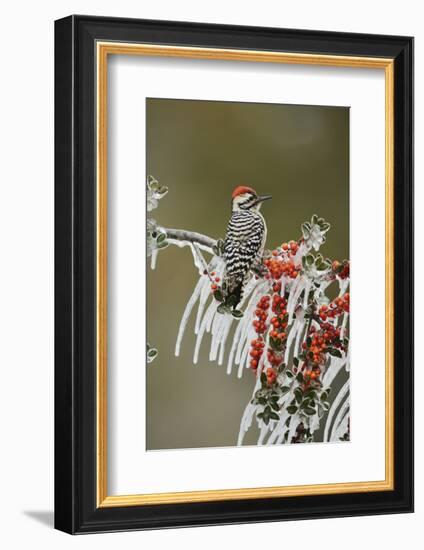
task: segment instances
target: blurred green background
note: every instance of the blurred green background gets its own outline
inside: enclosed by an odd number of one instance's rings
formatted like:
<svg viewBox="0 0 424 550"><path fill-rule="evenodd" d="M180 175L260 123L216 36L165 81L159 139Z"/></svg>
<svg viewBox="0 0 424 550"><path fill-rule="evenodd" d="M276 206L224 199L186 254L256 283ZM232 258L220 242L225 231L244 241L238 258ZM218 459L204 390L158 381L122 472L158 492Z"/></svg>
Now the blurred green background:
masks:
<svg viewBox="0 0 424 550"><path fill-rule="evenodd" d="M169 192L151 214L162 226L198 231L216 238L224 238L231 207L231 192L236 185L243 184L252 187L260 194L272 194L273 199L264 204L262 210L268 225L267 247L276 246L287 240L299 238L301 223L316 213L330 222L332 226L322 251L325 256L340 259L349 258L349 108L334 107L159 99L147 99L146 107L147 172L169 187ZM156 271L147 270L147 333L149 343L159 349L159 355L147 368L147 450L235 445L243 410L250 398L254 383L253 373L245 369L242 379L238 379L235 370L229 377L226 373L226 364L220 367L208 361L210 339L205 336L197 367L192 362L194 347L193 318L189 324L183 342L180 358L173 355L181 315L198 279L198 274L193 264L190 250L170 246L159 254ZM245 439L245 444L256 444L257 429L252 427Z"/></svg>

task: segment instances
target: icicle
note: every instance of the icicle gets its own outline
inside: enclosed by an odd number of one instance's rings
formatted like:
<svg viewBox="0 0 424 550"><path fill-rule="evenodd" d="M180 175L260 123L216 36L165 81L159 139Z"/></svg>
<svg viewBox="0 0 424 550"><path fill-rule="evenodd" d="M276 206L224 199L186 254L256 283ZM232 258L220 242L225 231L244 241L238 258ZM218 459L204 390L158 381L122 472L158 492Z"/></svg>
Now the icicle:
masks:
<svg viewBox="0 0 424 550"><path fill-rule="evenodd" d="M280 292L280 296L284 297L285 296L286 278L284 275L281 279L281 285Z"/></svg>
<svg viewBox="0 0 424 550"><path fill-rule="evenodd" d="M312 285L312 281L307 281L304 289L304 293L303 308L305 310L307 309L308 305L309 292Z"/></svg>
<svg viewBox="0 0 424 550"><path fill-rule="evenodd" d="M199 275L202 275L205 269L207 269L207 264L202 255L198 247L194 243L190 243L190 247L193 257L193 261L195 266L198 270L199 271Z"/></svg>
<svg viewBox="0 0 424 550"><path fill-rule="evenodd" d="M240 361L241 373L243 369L245 367L247 368L249 365L249 357L250 343L248 339L247 338L245 344L241 357Z"/></svg>
<svg viewBox="0 0 424 550"><path fill-rule="evenodd" d="M237 443L237 445L241 445L243 441L245 434L251 426L254 414L256 410L256 406L249 401L244 411L240 425L239 433ZM260 378L258 376L253 390L251 399L253 399L256 392L261 386Z"/></svg>
<svg viewBox="0 0 424 550"><path fill-rule="evenodd" d="M241 354L243 350L248 331L250 327L252 319L252 311L256 306L256 302L257 298L262 291L263 293L263 285L256 287L255 292L253 292L251 296L243 317L244 322L241 328L235 360L236 365L240 363Z"/></svg>
<svg viewBox="0 0 424 550"><path fill-rule="evenodd" d="M304 332L305 326L305 322L303 318L302 320L298 320L299 325L298 326L296 337L295 344L293 351L294 356L297 356L300 352L300 340L303 335L307 336L306 335L306 329ZM303 342L303 337L302 340Z"/></svg>
<svg viewBox="0 0 424 550"><path fill-rule="evenodd" d="M331 357L330 359L330 363L322 381L324 386L330 386L337 375L346 363L346 357L339 358Z"/></svg>
<svg viewBox="0 0 424 550"><path fill-rule="evenodd" d="M265 424L264 422L260 421L258 424L260 428L260 433L257 443L258 446L262 446L263 444L264 439L267 433L269 428Z"/></svg>
<svg viewBox="0 0 424 550"><path fill-rule="evenodd" d="M335 429L332 435L332 441L337 442L335 441L339 441L342 436L346 433L348 429L349 415L349 407L347 407L344 411L343 416L340 421L336 430Z"/></svg>
<svg viewBox="0 0 424 550"><path fill-rule="evenodd" d="M342 407L340 407L339 411L334 421L333 426L334 426L333 430L333 434L334 436L344 419L347 414L348 414L350 407L349 399L347 399ZM334 440L333 436L331 440Z"/></svg>
<svg viewBox="0 0 424 550"><path fill-rule="evenodd" d="M221 337L226 318L229 314L216 314L213 321L212 328L212 338L209 357L209 361L215 361L217 357Z"/></svg>
<svg viewBox="0 0 424 550"><path fill-rule="evenodd" d="M295 436L297 427L299 425L300 421L299 415L300 414L296 413L292 416L289 428L289 432L287 442L288 443L290 444L293 437Z"/></svg>
<svg viewBox="0 0 424 550"><path fill-rule="evenodd" d="M297 305L298 300L302 291L305 287L305 280L302 276L298 276L299 281L298 281L297 285L295 284L290 293L288 306L287 307L287 311L289 316L288 321L288 325L290 325L292 321L295 309Z"/></svg>
<svg viewBox="0 0 424 550"><path fill-rule="evenodd" d="M208 299L211 295L211 292L209 284L208 284L203 287L203 288L200 294L199 303L196 317L194 333L198 334L199 329L202 318L204 311L205 306Z"/></svg>
<svg viewBox="0 0 424 550"><path fill-rule="evenodd" d="M320 419L317 413L311 417L309 417L309 428L312 435L318 428L319 430Z"/></svg>
<svg viewBox="0 0 424 550"><path fill-rule="evenodd" d="M205 285L209 286L209 281L205 278L200 278L194 290L192 295L189 300L184 311L179 327L175 350L175 356L179 356L180 352L180 348L182 340L187 324L188 320L193 309L195 305L204 286Z"/></svg>
<svg viewBox="0 0 424 550"><path fill-rule="evenodd" d="M334 400L328 413L328 414L324 431L324 435L323 440L326 441L330 441L329 436L330 429L333 418L336 411L346 395L348 394L350 385L350 381L348 379L343 386Z"/></svg>
<svg viewBox="0 0 424 550"><path fill-rule="evenodd" d="M217 306L215 302L211 302L203 318L196 340L195 349L193 359L193 363L197 365L200 348L204 333L210 331L211 324L216 313Z"/></svg>
<svg viewBox="0 0 424 550"><path fill-rule="evenodd" d="M219 356L218 361L218 365L222 365L223 363L225 350L225 346L227 338L231 328L233 319L232 316L227 315L223 331L221 337Z"/></svg>
<svg viewBox="0 0 424 550"><path fill-rule="evenodd" d="M159 254L159 249L154 249L152 250L151 259L151 269L154 270L155 270L157 262L158 252Z"/></svg>
<svg viewBox="0 0 424 550"><path fill-rule="evenodd" d="M296 319L288 335L286 344L286 348L284 358L284 363L287 365L290 354L292 343L296 336L297 331L299 327L299 321Z"/></svg>
<svg viewBox="0 0 424 550"><path fill-rule="evenodd" d="M340 339L343 340L347 322L349 316L347 312L345 312L343 316L343 317L340 334Z"/></svg>
<svg viewBox="0 0 424 550"><path fill-rule="evenodd" d="M350 280L351 279L347 278L345 279L338 279L339 285L339 297L346 293L347 287L349 286Z"/></svg>

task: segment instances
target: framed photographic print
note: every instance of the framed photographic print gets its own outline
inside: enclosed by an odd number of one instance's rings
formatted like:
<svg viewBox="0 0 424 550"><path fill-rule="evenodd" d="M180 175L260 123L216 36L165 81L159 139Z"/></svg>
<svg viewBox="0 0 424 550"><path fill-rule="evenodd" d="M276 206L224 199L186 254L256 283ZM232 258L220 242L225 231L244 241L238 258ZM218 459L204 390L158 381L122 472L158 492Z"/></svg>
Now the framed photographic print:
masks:
<svg viewBox="0 0 424 550"><path fill-rule="evenodd" d="M55 249L56 307L55 344L55 528L74 534L109 531L404 512L413 510L413 135L413 39L404 37L71 16L55 23Z"/></svg>

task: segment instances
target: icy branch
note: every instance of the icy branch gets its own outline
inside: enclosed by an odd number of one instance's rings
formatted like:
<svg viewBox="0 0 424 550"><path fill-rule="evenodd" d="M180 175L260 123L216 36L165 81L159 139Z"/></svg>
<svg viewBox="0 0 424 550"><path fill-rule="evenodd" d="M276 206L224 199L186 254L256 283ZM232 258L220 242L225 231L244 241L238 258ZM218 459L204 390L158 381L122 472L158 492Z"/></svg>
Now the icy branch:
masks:
<svg viewBox="0 0 424 550"><path fill-rule="evenodd" d="M197 232L179 229L167 228L160 228L165 232L167 236L167 241L171 244L175 244L181 246L188 246L190 243L199 245L203 249L213 254L212 248L216 246L217 240L212 238L208 236Z"/></svg>

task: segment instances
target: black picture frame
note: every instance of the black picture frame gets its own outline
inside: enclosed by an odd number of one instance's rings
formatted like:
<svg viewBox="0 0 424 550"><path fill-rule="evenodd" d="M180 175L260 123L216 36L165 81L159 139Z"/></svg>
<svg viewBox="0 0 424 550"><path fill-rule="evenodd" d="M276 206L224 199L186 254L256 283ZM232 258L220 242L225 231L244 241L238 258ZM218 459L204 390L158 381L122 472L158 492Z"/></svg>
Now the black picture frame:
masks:
<svg viewBox="0 0 424 550"><path fill-rule="evenodd" d="M413 39L409 37L356 34L300 30L168 22L74 15L55 22L55 527L71 534L144 529L396 513L413 512L413 83ZM97 40L309 53L342 56L385 57L393 59L395 64L394 97L394 219L395 283L394 310L396 319L394 349L394 490L356 493L224 501L99 508L96 503L96 189L96 162L95 45Z"/></svg>

